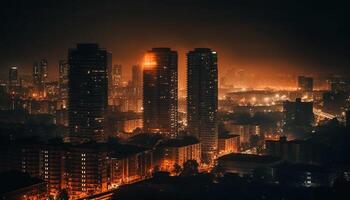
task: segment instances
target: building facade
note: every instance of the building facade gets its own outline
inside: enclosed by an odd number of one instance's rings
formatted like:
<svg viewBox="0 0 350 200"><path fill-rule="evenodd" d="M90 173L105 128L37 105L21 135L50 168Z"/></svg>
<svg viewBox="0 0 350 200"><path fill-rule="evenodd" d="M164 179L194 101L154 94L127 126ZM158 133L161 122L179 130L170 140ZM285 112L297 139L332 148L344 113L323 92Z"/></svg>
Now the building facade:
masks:
<svg viewBox="0 0 350 200"><path fill-rule="evenodd" d="M60 99L62 102L62 108L66 108L67 107L68 95L68 78L69 66L67 61L65 60L60 60L59 63L59 91Z"/></svg>
<svg viewBox="0 0 350 200"><path fill-rule="evenodd" d="M138 65L133 65L132 68L132 85L137 88L142 88L142 66Z"/></svg>
<svg viewBox="0 0 350 200"><path fill-rule="evenodd" d="M283 131L286 132L298 130L306 130L311 127L314 121L313 106L313 102L302 102L300 98L297 98L295 102L293 102L287 101L283 102Z"/></svg>
<svg viewBox="0 0 350 200"><path fill-rule="evenodd" d="M143 128L145 132L154 133L159 133L173 138L177 136L178 118L178 57L177 52L172 50L169 48L154 48L147 52L144 59L143 68L143 123L144 121Z"/></svg>
<svg viewBox="0 0 350 200"><path fill-rule="evenodd" d="M67 184L67 188L69 192L70 197L74 199L106 191L108 182L107 179L108 175L107 170L107 162L108 152L105 146L97 144L92 143L88 143L75 146L71 146L66 153L66 162Z"/></svg>
<svg viewBox="0 0 350 200"><path fill-rule="evenodd" d="M114 188L120 185L142 180L148 178L152 176L153 164L153 152L150 150L142 150L137 152L121 155L122 154L116 155L111 155L110 183L110 187Z"/></svg>
<svg viewBox="0 0 350 200"><path fill-rule="evenodd" d="M65 164L65 152L66 148L60 143L52 143L50 144L42 145L39 155L39 162L40 160L39 166L40 178L44 180L47 184L47 191L49 195L57 196L62 188L66 188L66 183L67 179L65 171L66 171Z"/></svg>
<svg viewBox="0 0 350 200"><path fill-rule="evenodd" d="M311 144L309 141L305 140L292 140L288 141L286 137L282 137L278 140L266 140L266 153L267 155L279 157L286 161L293 163L311 163L312 159L312 149Z"/></svg>
<svg viewBox="0 0 350 200"><path fill-rule="evenodd" d="M161 144L157 147L157 155L155 159L157 163L161 170L168 171L172 171L174 167L175 163L176 164L180 166L183 167L184 163L189 160L196 160L198 164L199 163L201 162L201 145L197 139L193 138L186 138L182 139L171 139Z"/></svg>
<svg viewBox="0 0 350 200"><path fill-rule="evenodd" d="M198 138L202 146L202 158L204 162L212 162L216 156L218 144L218 128L217 121L218 99L218 77L217 56L216 52L210 49L202 48L197 48L187 54L187 113L188 130L190 134Z"/></svg>
<svg viewBox="0 0 350 200"><path fill-rule="evenodd" d="M219 136L218 143L218 152L219 156L225 155L231 153L235 153L239 152L240 144L240 136L238 135L227 135L223 136Z"/></svg>
<svg viewBox="0 0 350 200"><path fill-rule="evenodd" d="M99 142L104 142L107 136L104 129L105 117L108 101L108 88L107 65L108 64L107 53L106 49L102 49L96 44L78 44L76 49L69 49L69 79L68 83L69 87L69 136L68 140L72 142L85 142L91 140Z"/></svg>
<svg viewBox="0 0 350 200"><path fill-rule="evenodd" d="M112 97L115 97L117 90L121 88L122 86L122 69L122 65L116 64L117 65L112 65L111 69L109 73L109 84L110 90Z"/></svg>
<svg viewBox="0 0 350 200"><path fill-rule="evenodd" d="M46 96L45 86L47 81L48 73L48 63L46 59L43 59L39 62L35 62L33 66L33 80L34 90L34 94L33 96L41 98L45 98Z"/></svg>
<svg viewBox="0 0 350 200"><path fill-rule="evenodd" d="M298 90L306 92L312 92L313 90L313 79L312 77L300 76L298 78Z"/></svg>
<svg viewBox="0 0 350 200"><path fill-rule="evenodd" d="M17 67L11 67L9 71L9 78L8 83L9 81L9 88L11 92L11 88L12 88L19 85L18 69Z"/></svg>

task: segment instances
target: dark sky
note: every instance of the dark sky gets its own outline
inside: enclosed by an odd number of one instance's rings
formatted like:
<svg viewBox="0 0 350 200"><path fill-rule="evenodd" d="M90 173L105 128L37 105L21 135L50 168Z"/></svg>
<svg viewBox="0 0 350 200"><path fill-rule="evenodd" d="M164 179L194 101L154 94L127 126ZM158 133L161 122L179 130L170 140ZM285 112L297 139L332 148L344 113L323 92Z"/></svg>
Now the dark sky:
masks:
<svg viewBox="0 0 350 200"><path fill-rule="evenodd" d="M6 75L9 67L15 65L20 67L21 72L29 74L33 62L41 58L48 58L51 78L56 78L59 59L66 58L68 48L73 47L79 42L96 42L113 53L113 62L122 64L128 69L134 63L139 63L143 53L152 47L167 46L179 51L179 59L180 82L184 80L185 62L185 53L195 47L209 47L218 51L220 72L224 73L230 68L241 68L258 72L272 72L276 73L285 72L309 73L313 71L348 73L350 61L350 30L349 23L350 15L345 1L310 1L286 0L282 1L254 0L116 0L97 0L93 1L85 0L21 0L1 1L0 10L1 27L0 44L0 60L1 74ZM129 74L129 69L124 70Z"/></svg>

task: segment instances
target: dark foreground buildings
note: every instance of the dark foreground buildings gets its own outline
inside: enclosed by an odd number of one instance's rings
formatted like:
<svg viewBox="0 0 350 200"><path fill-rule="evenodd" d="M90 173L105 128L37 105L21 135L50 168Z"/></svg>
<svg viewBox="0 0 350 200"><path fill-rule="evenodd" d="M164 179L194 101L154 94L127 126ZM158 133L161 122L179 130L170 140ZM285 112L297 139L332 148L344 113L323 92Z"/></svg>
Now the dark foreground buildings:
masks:
<svg viewBox="0 0 350 200"><path fill-rule="evenodd" d="M178 56L176 51L173 51L169 48L154 48L147 52L144 59L143 68L143 119L144 121L143 128L145 132L154 133L160 133L166 136L173 137L177 137L178 107L178 91L177 87L178 83Z"/></svg>
<svg viewBox="0 0 350 200"><path fill-rule="evenodd" d="M289 101L283 102L283 129L284 133L291 132L298 130L306 130L311 127L314 121L313 108L313 102L302 102L300 98L297 98L295 102L291 102Z"/></svg>
<svg viewBox="0 0 350 200"><path fill-rule="evenodd" d="M202 151L202 158L204 162L209 163L213 161L217 153L218 143L218 129L217 120L218 98L218 78L217 55L215 51L205 48L197 48L187 54L187 63L188 67L187 76L187 112L188 130L190 134L196 137L200 140Z"/></svg>
<svg viewBox="0 0 350 200"><path fill-rule="evenodd" d="M46 189L46 183L42 180L38 178L30 177L28 174L16 171L9 171L4 173L0 173L0 179L7 182L3 183L1 188L0 189L0 198L3 199L19 200L26 199L46 199L47 195L46 194L47 190Z"/></svg>
<svg viewBox="0 0 350 200"><path fill-rule="evenodd" d="M69 141L74 142L85 142L91 140L102 142L106 139L106 134L104 128L104 117L106 112L108 100L108 82L107 78L108 52L104 49L99 48L98 44L78 44L76 49L70 49L68 57L69 61L69 135Z"/></svg>
<svg viewBox="0 0 350 200"><path fill-rule="evenodd" d="M34 139L30 139L13 141L1 141L0 150L0 178L13 170L19 172L14 174L22 173L27 176L20 176L10 182L4 182L5 187L0 188L0 200L4 196L17 198L5 198L7 199L21 199L14 195L19 194L26 195L29 197L24 199L46 199L50 196L57 198L63 190L67 190L70 198L75 199L98 193L104 192L119 185L142 180L150 177L153 169L153 151L148 149L130 145L125 145L117 143L100 143L90 142L82 144L74 144L64 143L60 140L51 140L47 142L41 142ZM27 181L27 177L34 181L33 183Z"/></svg>

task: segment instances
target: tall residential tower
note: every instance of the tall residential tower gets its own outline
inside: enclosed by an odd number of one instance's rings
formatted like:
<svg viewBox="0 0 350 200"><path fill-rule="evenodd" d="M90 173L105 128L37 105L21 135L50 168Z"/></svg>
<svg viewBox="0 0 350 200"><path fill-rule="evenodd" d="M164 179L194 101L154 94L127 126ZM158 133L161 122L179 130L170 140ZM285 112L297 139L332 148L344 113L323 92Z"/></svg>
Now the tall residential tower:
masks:
<svg viewBox="0 0 350 200"><path fill-rule="evenodd" d="M104 142L107 136L104 129L105 115L107 109L108 97L108 76L107 78L108 53L105 49L101 49L97 44L78 44L76 49L70 49L68 57L69 69L69 79L68 83L69 89L69 130L70 134L69 141L81 143L92 140L99 142Z"/></svg>
<svg viewBox="0 0 350 200"><path fill-rule="evenodd" d="M218 129L217 120L218 98L218 78L217 55L215 51L205 48L197 48L187 54L187 112L188 130L190 134L198 138L201 142L202 160L206 163L210 163L214 160L217 153L218 143Z"/></svg>
<svg viewBox="0 0 350 200"><path fill-rule="evenodd" d="M155 133L159 133L173 138L177 136L178 118L178 91L177 87L178 83L178 56L177 52L172 50L169 48L154 48L145 54L143 66L143 120L144 124L143 127L145 132Z"/></svg>
<svg viewBox="0 0 350 200"><path fill-rule="evenodd" d="M59 63L59 89L60 99L62 102L62 106L65 108L67 106L68 92L68 74L69 66L67 60L60 60Z"/></svg>
<svg viewBox="0 0 350 200"><path fill-rule="evenodd" d="M8 80L9 88L12 88L19 85L19 83L18 68L16 67L11 67L9 70L9 78Z"/></svg>
<svg viewBox="0 0 350 200"><path fill-rule="evenodd" d="M34 88L36 96L43 98L46 97L46 86L48 74L48 63L46 59L43 59L39 62L35 62L33 66L33 80Z"/></svg>

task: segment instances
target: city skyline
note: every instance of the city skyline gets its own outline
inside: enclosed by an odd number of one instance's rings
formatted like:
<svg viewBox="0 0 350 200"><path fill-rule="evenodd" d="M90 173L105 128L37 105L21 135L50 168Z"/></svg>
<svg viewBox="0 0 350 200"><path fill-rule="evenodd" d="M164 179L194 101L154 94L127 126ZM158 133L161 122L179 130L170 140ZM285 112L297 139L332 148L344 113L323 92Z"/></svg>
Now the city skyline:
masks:
<svg viewBox="0 0 350 200"><path fill-rule="evenodd" d="M143 52L152 47L171 47L179 52L179 83L181 88L185 88L186 62L186 52L194 48L203 46L217 50L221 54L220 65L220 71L224 72L231 68L244 69L248 71L263 72L267 74L279 73L281 68L285 69L286 73L313 73L320 70L324 73L342 73L347 72L349 63L347 50L349 41L345 36L349 31L344 21L348 15L342 6L328 6L321 1L316 4L305 2L301 7L288 0L283 7L271 0L264 3L260 11L259 3L254 1L241 4L227 1L206 1L199 5L196 0L184 1L180 0L154 1L150 3L142 1L121 1L119 5L108 0L100 4L93 2L82 5L77 9L78 2L63 2L59 4L43 2L30 3L22 2L20 7L15 7L16 3L8 3L8 9L3 11L9 15L5 19L7 31L3 33L4 40L0 59L1 73L4 77L9 67L16 66L20 68L22 72L30 72L30 67L35 60L45 58L50 62L49 79L58 76L58 71L55 67L60 59L66 59L65 50L78 42L95 42L110 50L113 54L114 64L121 64L127 66L125 76L130 78L132 64L141 64ZM55 27L61 27L61 34L56 35ZM25 31L21 31L20 27L12 25L14 23L22 26ZM130 15L124 10L132 10L134 14ZM191 10L200 10L198 14L191 13ZM99 20L94 20L93 15L100 16ZM291 15L294 11L298 11L298 16ZM14 18L9 18L16 13L21 13ZM86 31L89 27L97 27L92 30ZM195 28L188 31L193 23ZM214 28L205 31L209 26ZM138 30L142 30L143 34L139 34ZM157 36L152 33L162 33ZM28 20L27 15L33 16ZM43 30L39 27L48 27ZM314 21L313 26L308 26Z"/></svg>
<svg viewBox="0 0 350 200"><path fill-rule="evenodd" d="M0 33L0 173L0 200L77 200L88 199L111 200L184 200L249 199L254 200L295 199L306 200L341 199L347 196L350 185L350 65L350 35L348 7L337 1L325 1L265 0L75 0L47 1L5 0L0 9L2 29Z"/></svg>
<svg viewBox="0 0 350 200"><path fill-rule="evenodd" d="M323 90L329 88L325 84L324 80L330 80L334 78L348 78L350 75L339 73L333 73L321 71L297 72L286 72L285 70L268 73L268 69L262 69L264 73L250 69L247 70L241 67L233 68L226 68L222 70L222 64L218 62L219 75L218 73L219 86L223 86L225 84L233 85L238 88L244 88L262 89L266 88L279 89L298 89L298 76L312 77L314 79L318 79L314 85L315 90ZM143 53L139 61L129 65L122 64L113 60L113 66L118 66L123 69L123 73L120 79L121 83L125 84L132 80L133 66L141 66L144 58ZM60 62L66 59L60 59L57 63L53 63L46 59L41 59L48 61L48 72L46 76L46 82L52 82L59 81L60 77ZM187 63L182 65L185 67L178 67L179 75L178 86L179 90L186 90ZM28 79L32 74L32 70L23 69L23 67L11 66L12 67L6 68L7 74L4 74L2 78L6 78L10 69L14 67L17 68L19 78L23 78ZM192 49L187 50L182 56L179 52L179 57L186 57L187 52ZM232 76L240 76L240 72L242 76L234 80L229 77ZM158 48L169 48L162 46L155 46ZM195 46L191 49L197 48L202 46ZM182 59L182 62L187 62L186 59ZM236 84L232 81L241 82ZM56 73L52 74L53 69ZM91 44L95 42L87 42ZM37 62L33 62L35 66ZM115 55L112 52L111 55ZM181 99L183 96L179 96ZM244 79L242 84L242 79Z"/></svg>

